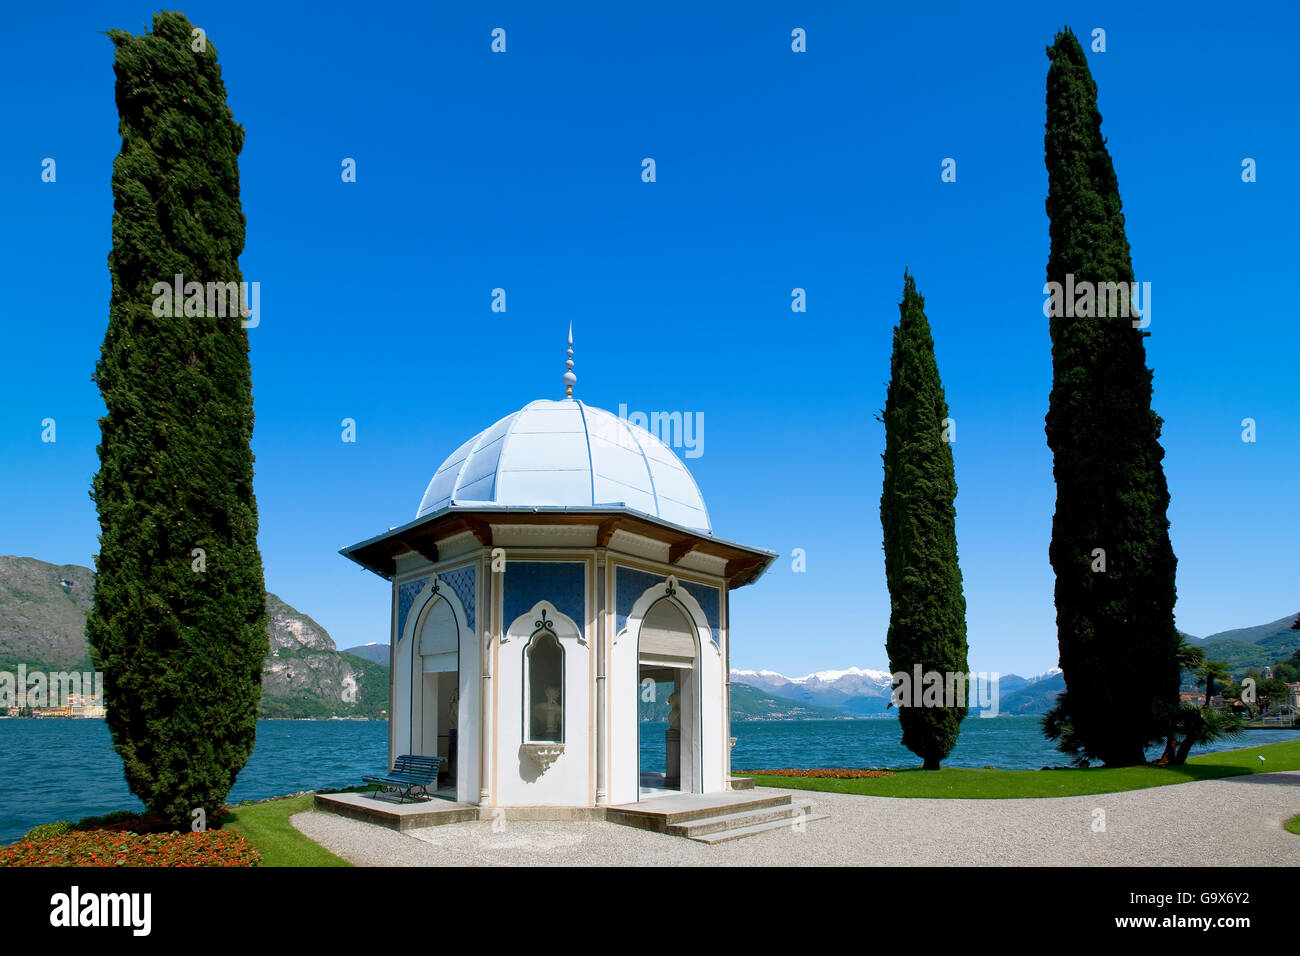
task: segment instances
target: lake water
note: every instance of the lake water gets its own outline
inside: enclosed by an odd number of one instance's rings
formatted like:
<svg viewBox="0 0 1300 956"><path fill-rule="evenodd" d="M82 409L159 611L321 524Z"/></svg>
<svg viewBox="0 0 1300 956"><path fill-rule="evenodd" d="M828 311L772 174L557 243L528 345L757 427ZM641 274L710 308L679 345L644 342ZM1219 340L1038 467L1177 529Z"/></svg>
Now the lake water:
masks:
<svg viewBox="0 0 1300 956"><path fill-rule="evenodd" d="M0 845L14 841L36 824L62 819L73 820L123 809L143 809L127 788L107 725L103 720L0 719ZM232 803L321 788L341 788L360 784L362 775L384 768L387 760L387 723L367 721L258 721L256 749L229 796ZM895 719L845 721L749 722L733 724L732 732L738 739L731 758L734 769L842 767L902 767L919 765L918 758L899 745L899 729ZM1028 769L1067 763L1040 734L1038 717L1005 717L966 720L947 766ZM663 769L663 723L642 723L643 769ZM1219 744L1196 753L1300 738L1300 731L1250 731L1241 742Z"/></svg>

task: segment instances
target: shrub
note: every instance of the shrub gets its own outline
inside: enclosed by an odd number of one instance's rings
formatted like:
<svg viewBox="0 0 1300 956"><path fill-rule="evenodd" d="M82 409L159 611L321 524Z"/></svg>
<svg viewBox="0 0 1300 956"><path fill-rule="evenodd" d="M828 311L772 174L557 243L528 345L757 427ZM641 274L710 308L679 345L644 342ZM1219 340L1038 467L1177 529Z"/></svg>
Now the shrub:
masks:
<svg viewBox="0 0 1300 956"><path fill-rule="evenodd" d="M139 822L144 820L143 815L135 811L129 811L121 810L98 816L85 817L76 823L71 829L86 830L103 828L107 826L128 822Z"/></svg>
<svg viewBox="0 0 1300 956"><path fill-rule="evenodd" d="M58 821L53 823L37 825L23 837L23 841L40 841L52 837L64 835L74 827L70 821Z"/></svg>
<svg viewBox="0 0 1300 956"><path fill-rule="evenodd" d="M176 824L154 814L131 811L116 811L102 816L84 818L71 828L78 831L101 830L127 831L138 834L153 833L171 833L177 830ZM209 817L208 822L209 829L218 829L222 818L226 815L224 811L215 818Z"/></svg>

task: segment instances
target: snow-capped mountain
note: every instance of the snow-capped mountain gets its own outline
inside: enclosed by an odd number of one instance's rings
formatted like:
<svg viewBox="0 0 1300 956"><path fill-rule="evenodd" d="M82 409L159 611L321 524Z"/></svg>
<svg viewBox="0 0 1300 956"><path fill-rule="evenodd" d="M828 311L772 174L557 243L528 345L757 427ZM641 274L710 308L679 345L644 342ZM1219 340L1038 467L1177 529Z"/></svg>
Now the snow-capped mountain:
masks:
<svg viewBox="0 0 1300 956"><path fill-rule="evenodd" d="M832 707L847 713L860 715L884 713L891 694L891 677L888 671L852 667L842 670L828 670L793 678L768 670L752 671L732 669L731 682L746 684L780 697L820 706Z"/></svg>
<svg viewBox="0 0 1300 956"><path fill-rule="evenodd" d="M859 716L885 714L891 695L892 683L889 671L851 667L845 669L821 671L800 677L789 677L774 671L732 669L731 682L751 686L776 696L812 705L830 707L850 715ZM1043 673L1027 678L1014 674L998 675L998 689L1001 697L1059 674L1060 668L1053 668ZM989 699L984 690L983 699Z"/></svg>
<svg viewBox="0 0 1300 956"><path fill-rule="evenodd" d="M845 678L863 678L872 683L882 683L887 687L890 683L890 675L888 671L852 667L841 670L826 670L799 677L788 677L777 672L768 670L757 671L733 669L731 673L734 681L738 675L751 678L749 682L754 687L753 679L774 681L784 684L833 684Z"/></svg>
<svg viewBox="0 0 1300 956"><path fill-rule="evenodd" d="M1050 678L1062 673L1062 669L1058 667L1053 667L1039 674L1026 678L1028 683L1033 683Z"/></svg>

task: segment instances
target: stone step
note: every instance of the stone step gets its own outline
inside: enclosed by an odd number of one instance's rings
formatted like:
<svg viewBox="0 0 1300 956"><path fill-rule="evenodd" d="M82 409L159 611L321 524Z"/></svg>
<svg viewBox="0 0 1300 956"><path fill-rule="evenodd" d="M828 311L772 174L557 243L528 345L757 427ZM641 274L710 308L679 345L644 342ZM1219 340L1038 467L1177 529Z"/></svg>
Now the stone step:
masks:
<svg viewBox="0 0 1300 956"><path fill-rule="evenodd" d="M806 815L812 804L805 802L797 803L793 802L764 808L751 808L725 812L710 816L668 826L667 830L669 834L692 838L722 831L741 828L777 820L789 822L797 818L801 810Z"/></svg>
<svg viewBox="0 0 1300 956"><path fill-rule="evenodd" d="M605 815L607 821L665 833L669 827L705 818L745 811L753 811L790 805L792 799L789 793L770 796L731 800L711 806L683 809L674 808L672 797L646 801L640 804L610 807ZM691 795L683 795L685 803L691 802Z"/></svg>
<svg viewBox="0 0 1300 956"><path fill-rule="evenodd" d="M778 829L789 829L793 820L784 820L775 820L744 827L691 837L694 841L712 845L739 839ZM804 817L804 824L829 818L829 814L819 813L811 813Z"/></svg>

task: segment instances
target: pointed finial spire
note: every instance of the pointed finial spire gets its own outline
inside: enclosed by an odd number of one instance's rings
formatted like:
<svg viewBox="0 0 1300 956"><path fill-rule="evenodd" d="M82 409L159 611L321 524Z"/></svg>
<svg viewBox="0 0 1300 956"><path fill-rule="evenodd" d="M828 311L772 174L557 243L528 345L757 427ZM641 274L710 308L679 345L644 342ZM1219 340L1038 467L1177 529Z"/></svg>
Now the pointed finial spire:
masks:
<svg viewBox="0 0 1300 956"><path fill-rule="evenodd" d="M563 377L566 389L566 397L571 397L573 393L573 386L577 380L576 376L572 370L574 366L573 355L573 347L572 322L570 322L568 337L568 344L566 366L566 371Z"/></svg>

